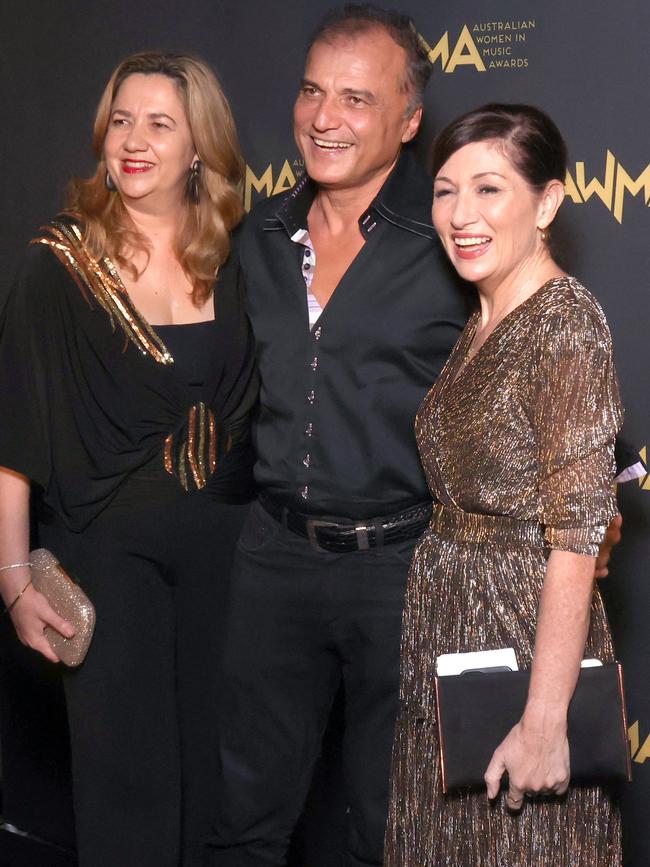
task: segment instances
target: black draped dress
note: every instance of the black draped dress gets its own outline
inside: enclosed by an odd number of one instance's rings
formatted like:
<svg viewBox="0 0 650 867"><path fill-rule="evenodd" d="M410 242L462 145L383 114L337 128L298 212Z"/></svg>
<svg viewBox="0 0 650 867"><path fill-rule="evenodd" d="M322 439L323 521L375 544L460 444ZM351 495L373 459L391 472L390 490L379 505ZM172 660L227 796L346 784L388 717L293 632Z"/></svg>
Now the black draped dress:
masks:
<svg viewBox="0 0 650 867"><path fill-rule="evenodd" d="M181 817L184 813L184 864L192 863L203 833L203 806L209 806L216 769L212 744L223 589L238 532L253 492L249 420L257 399L257 380L236 251L220 271L214 292L215 321L191 325L151 327L131 302L111 261L92 258L75 221L59 217L31 243L2 318L0 337L0 465L28 476L36 494L39 543L51 549L93 600L97 611L96 631L87 658L79 669L64 672L71 737L76 828L80 867L177 867L181 858Z"/></svg>

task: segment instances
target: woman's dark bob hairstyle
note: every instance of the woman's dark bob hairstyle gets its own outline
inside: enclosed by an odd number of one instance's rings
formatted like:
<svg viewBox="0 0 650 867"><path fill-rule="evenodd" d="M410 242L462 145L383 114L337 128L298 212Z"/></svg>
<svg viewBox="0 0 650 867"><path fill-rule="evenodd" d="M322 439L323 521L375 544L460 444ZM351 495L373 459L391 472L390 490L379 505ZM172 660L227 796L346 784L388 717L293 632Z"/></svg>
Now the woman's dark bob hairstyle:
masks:
<svg viewBox="0 0 650 867"><path fill-rule="evenodd" d="M515 168L533 189L541 190L552 180L559 180L564 184L567 167L567 147L555 123L543 112L535 107L523 104L495 104L480 107L469 112L452 122L436 137L433 147L432 170L434 178L453 153L468 144L485 141L501 142L505 152Z"/></svg>

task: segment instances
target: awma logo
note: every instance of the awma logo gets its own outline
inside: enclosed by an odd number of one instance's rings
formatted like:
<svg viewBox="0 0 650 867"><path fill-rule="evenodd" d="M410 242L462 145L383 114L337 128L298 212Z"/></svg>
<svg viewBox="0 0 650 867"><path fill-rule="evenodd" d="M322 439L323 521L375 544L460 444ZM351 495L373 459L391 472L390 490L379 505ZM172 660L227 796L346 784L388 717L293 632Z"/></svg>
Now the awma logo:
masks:
<svg viewBox="0 0 650 867"><path fill-rule="evenodd" d="M304 164L302 160L296 159L291 163L286 159L278 172L274 172L273 165L269 164L259 176L254 173L250 166L246 166L243 194L244 207L246 211L250 211L253 201L254 194L258 194L262 197L268 197L291 189L295 184L298 177L304 172Z"/></svg>
<svg viewBox="0 0 650 867"><path fill-rule="evenodd" d="M520 69L529 66L527 57L513 56L525 47L529 30L535 30L536 24L534 20L492 21L473 24L471 28L467 25L463 26L455 43L450 35L446 30L432 47L423 36L418 35L432 65L439 64L445 73L453 73L459 66L470 66L479 72L505 68Z"/></svg>
<svg viewBox="0 0 650 867"><path fill-rule="evenodd" d="M628 194L635 197L641 194L646 205L650 205L650 163L635 177L625 169L612 152L607 150L603 177L594 177L587 181L584 161L576 162L574 172L567 171L565 186L566 196L577 204L585 203L594 195L600 199L618 222L622 224L625 198Z"/></svg>
<svg viewBox="0 0 650 867"><path fill-rule="evenodd" d="M452 50L448 30L444 33L436 44L432 48L420 33L420 40L427 53L432 66L439 62L445 73L452 73L458 66L467 65L473 66L478 72L486 72L486 67L480 55L479 51L467 25L465 24Z"/></svg>

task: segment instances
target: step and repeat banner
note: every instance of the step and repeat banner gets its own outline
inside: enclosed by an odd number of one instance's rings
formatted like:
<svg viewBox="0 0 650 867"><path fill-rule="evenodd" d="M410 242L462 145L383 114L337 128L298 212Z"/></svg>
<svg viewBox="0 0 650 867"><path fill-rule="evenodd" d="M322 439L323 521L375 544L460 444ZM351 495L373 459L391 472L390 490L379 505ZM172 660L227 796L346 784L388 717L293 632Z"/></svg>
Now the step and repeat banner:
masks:
<svg viewBox="0 0 650 867"><path fill-rule="evenodd" d="M644 460L650 433L649 373L650 362L650 102L648 47L650 4L645 0L540 2L533 0L395 0L392 6L412 16L428 49L434 73L426 95L425 120L417 146L425 162L434 131L462 112L488 101L531 102L551 114L564 134L571 152L564 204L554 234L562 264L594 292L603 305L612 330L626 412L625 437ZM0 253L5 292L21 250L37 226L59 209L65 184L72 175L92 172L90 133L95 104L112 68L127 54L147 47L198 53L216 67L233 106L247 163L243 195L247 209L262 198L290 188L304 168L291 135L291 110L301 74L305 39L331 3L321 0L192 0L138 4L123 0L107 4L76 0L9 0L4 12L0 55L3 108L3 228ZM626 867L648 865L650 785L650 475L619 488L625 533L604 586L618 651L626 669L634 781L624 793Z"/></svg>

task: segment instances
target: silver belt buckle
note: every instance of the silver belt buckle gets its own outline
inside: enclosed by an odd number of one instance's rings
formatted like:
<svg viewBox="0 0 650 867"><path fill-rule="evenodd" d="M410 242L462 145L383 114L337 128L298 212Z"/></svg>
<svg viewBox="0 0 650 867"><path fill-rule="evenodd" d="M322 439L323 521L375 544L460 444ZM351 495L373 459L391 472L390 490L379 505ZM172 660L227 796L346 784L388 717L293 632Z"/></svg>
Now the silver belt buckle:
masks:
<svg viewBox="0 0 650 867"><path fill-rule="evenodd" d="M307 535L310 545L316 551L324 553L334 553L323 548L319 545L316 533L316 528L321 527L338 527L338 523L316 519L307 519L306 523Z"/></svg>
<svg viewBox="0 0 650 867"><path fill-rule="evenodd" d="M355 531L357 538L358 550L369 550L370 546L368 532L368 525L355 525Z"/></svg>

